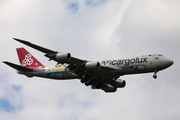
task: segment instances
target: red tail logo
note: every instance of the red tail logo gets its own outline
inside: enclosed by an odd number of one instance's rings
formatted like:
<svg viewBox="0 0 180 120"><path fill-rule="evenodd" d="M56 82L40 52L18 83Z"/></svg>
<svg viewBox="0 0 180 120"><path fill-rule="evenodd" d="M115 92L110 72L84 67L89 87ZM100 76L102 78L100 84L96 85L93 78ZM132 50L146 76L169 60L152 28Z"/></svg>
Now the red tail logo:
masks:
<svg viewBox="0 0 180 120"><path fill-rule="evenodd" d="M34 67L38 67L43 66L36 58L29 53L26 49L22 48L17 48L17 52L18 54L19 60L22 66L26 67L30 67L30 68Z"/></svg>
<svg viewBox="0 0 180 120"><path fill-rule="evenodd" d="M30 65L33 63L33 59L32 59L30 54L28 54L24 57L26 58L22 61L22 64L23 66Z"/></svg>

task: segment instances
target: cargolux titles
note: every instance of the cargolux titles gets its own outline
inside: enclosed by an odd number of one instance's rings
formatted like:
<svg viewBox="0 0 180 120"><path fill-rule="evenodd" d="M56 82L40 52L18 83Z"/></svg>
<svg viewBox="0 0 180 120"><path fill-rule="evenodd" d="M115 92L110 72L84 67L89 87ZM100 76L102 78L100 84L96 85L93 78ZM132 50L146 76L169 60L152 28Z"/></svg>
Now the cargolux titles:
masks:
<svg viewBox="0 0 180 120"><path fill-rule="evenodd" d="M138 56L135 60L134 58L132 59L118 60L114 60L112 61L112 65L126 64L124 65L128 66L131 62L131 64L138 63L147 63L147 58L138 58Z"/></svg>

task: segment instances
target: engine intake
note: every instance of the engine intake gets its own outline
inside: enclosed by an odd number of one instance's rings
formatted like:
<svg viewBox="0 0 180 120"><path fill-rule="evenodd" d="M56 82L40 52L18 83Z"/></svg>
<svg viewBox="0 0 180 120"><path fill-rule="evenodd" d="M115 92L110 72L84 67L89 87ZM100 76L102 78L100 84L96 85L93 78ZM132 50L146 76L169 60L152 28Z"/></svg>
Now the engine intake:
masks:
<svg viewBox="0 0 180 120"><path fill-rule="evenodd" d="M117 88L121 88L125 87L126 83L125 81L120 79L117 79L111 83L112 86Z"/></svg>
<svg viewBox="0 0 180 120"><path fill-rule="evenodd" d="M87 62L85 65L86 69L89 70L95 70L100 69L100 63L98 62Z"/></svg>
<svg viewBox="0 0 180 120"><path fill-rule="evenodd" d="M55 57L58 62L61 63L65 63L69 61L70 59L71 61L71 54L69 53L57 53Z"/></svg>

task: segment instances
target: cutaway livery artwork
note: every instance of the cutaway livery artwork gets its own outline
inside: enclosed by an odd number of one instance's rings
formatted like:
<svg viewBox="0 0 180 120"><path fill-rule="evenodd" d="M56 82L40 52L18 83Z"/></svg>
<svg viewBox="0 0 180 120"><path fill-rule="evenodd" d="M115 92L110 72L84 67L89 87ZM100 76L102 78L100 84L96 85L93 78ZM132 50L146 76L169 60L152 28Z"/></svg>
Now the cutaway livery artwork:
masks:
<svg viewBox="0 0 180 120"><path fill-rule="evenodd" d="M45 66L40 63L36 58L25 49L23 48L17 48L18 58L19 56L19 61L21 65L19 65L5 61L3 61L4 63L17 70L17 73L25 75L28 77L32 77L34 76L47 78L59 80L80 79L81 83L85 84L87 86L91 86L92 89L100 89L106 92L114 92L118 89L116 88L121 88L125 87L126 83L125 80L119 79L120 76L131 74L147 73L152 72L154 73L153 78L156 79L157 77L157 72L159 71L167 68L173 64L173 61L167 58L160 54L152 54L139 56L123 59L113 60L95 61L91 61L83 60L78 58L72 57L70 53L66 53L54 51L34 44L27 41L14 38L14 40L15 40L35 49L45 53L44 57L45 56L49 58L49 60L53 60L57 62L57 65L53 66Z"/></svg>

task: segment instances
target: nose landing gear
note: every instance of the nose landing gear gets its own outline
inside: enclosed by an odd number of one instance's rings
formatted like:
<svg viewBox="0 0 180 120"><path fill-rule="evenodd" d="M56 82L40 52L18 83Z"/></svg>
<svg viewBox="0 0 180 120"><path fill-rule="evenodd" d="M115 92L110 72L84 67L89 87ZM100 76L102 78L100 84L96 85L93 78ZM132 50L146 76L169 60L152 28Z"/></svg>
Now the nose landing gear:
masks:
<svg viewBox="0 0 180 120"><path fill-rule="evenodd" d="M156 73L158 72L157 69L154 73L153 78L156 79L157 77Z"/></svg>
<svg viewBox="0 0 180 120"><path fill-rule="evenodd" d="M153 75L153 78L156 79L157 77L157 75Z"/></svg>

